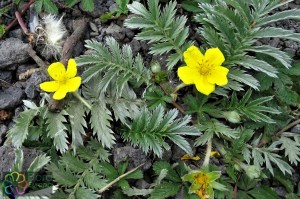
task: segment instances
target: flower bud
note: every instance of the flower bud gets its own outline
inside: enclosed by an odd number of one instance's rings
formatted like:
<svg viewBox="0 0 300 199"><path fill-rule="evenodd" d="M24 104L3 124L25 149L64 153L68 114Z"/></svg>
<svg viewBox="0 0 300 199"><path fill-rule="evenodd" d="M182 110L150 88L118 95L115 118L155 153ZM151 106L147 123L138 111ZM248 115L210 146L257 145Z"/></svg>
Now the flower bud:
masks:
<svg viewBox="0 0 300 199"><path fill-rule="evenodd" d="M159 63L157 62L153 62L151 65L151 70L153 73L157 73L161 71L161 67Z"/></svg>
<svg viewBox="0 0 300 199"><path fill-rule="evenodd" d="M247 175L250 179L254 179L259 177L261 173L260 167L259 169L258 167L253 165L250 165L245 168L244 169Z"/></svg>
<svg viewBox="0 0 300 199"><path fill-rule="evenodd" d="M239 123L241 120L241 118L239 114L235 111L225 111L227 112L223 112L222 114L226 120L227 119L229 122L234 123Z"/></svg>

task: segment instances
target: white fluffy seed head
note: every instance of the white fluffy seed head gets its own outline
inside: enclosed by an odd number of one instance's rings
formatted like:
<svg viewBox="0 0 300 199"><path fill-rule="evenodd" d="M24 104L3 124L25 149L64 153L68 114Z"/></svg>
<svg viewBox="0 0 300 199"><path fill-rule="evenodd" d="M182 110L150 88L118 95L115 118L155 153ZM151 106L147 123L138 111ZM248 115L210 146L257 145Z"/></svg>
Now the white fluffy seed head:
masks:
<svg viewBox="0 0 300 199"><path fill-rule="evenodd" d="M43 51L42 49L42 54L45 54L48 58L53 56L56 60L57 59L61 56L62 46L64 41L64 37L67 31L62 21L62 17L58 19L56 16L52 15L46 15L42 20L42 27L39 28L37 39L37 45L39 44L43 44L44 46Z"/></svg>

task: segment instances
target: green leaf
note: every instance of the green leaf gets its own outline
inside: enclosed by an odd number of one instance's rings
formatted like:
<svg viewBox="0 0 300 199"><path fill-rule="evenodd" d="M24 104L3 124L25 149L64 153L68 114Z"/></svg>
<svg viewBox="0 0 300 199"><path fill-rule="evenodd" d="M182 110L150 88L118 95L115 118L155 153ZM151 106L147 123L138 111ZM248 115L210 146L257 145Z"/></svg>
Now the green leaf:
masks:
<svg viewBox="0 0 300 199"><path fill-rule="evenodd" d="M111 112L105 107L105 104L100 103L96 102L98 103L93 104L91 112L91 126L93 130L94 135L97 135L98 140L102 143L103 146L110 148L115 142L115 137L113 136L114 132L111 130L110 121L112 120L111 116Z"/></svg>
<svg viewBox="0 0 300 199"><path fill-rule="evenodd" d="M67 139L68 136L66 132L67 128L67 127L63 124L67 122L66 118L64 117L69 114L65 111L61 111L60 113L55 113L48 111L45 116L46 120L48 135L48 137L53 138L54 144L57 150L58 150L62 153L66 152L66 151L68 148L68 143L69 143Z"/></svg>
<svg viewBox="0 0 300 199"><path fill-rule="evenodd" d="M58 166L53 163L51 163L47 166L47 170L51 172L55 182L57 182L61 185L65 187L70 187L74 186L77 182L77 177L72 174L69 170L65 170L62 166L58 165Z"/></svg>
<svg viewBox="0 0 300 199"><path fill-rule="evenodd" d="M99 190L105 186L107 185L107 181L106 179L102 179L101 176L100 176L96 173L94 173L88 172L84 177L83 179L85 183L86 186L91 189Z"/></svg>
<svg viewBox="0 0 300 199"><path fill-rule="evenodd" d="M73 172L79 172L79 173L84 171L86 168L86 167L85 163L84 163L72 154L70 153L72 152L68 152L62 157L61 158L61 162L69 169Z"/></svg>
<svg viewBox="0 0 300 199"><path fill-rule="evenodd" d="M44 2L43 6L44 6L45 11L51 13L58 14L58 9L54 3L52 2L54 1L48 0L43 0Z"/></svg>
<svg viewBox="0 0 300 199"><path fill-rule="evenodd" d="M89 189L83 188L80 187L76 192L76 199L95 199L99 198L93 191Z"/></svg>
<svg viewBox="0 0 300 199"><path fill-rule="evenodd" d="M69 115L69 118L71 126L72 137L72 141L71 145L75 151L77 147L81 145L83 145L83 141L82 136L86 136L85 129L83 129L87 127L87 124L85 118L85 112L84 107L82 103L75 102L71 102L70 101L69 106L66 111Z"/></svg>
<svg viewBox="0 0 300 199"><path fill-rule="evenodd" d="M33 172L35 173L42 169L44 166L50 162L50 157L45 154L43 155L37 156L30 165L27 171L28 172Z"/></svg>
<svg viewBox="0 0 300 199"><path fill-rule="evenodd" d="M283 173L278 170L275 170L274 173L274 178L277 180L286 188L287 192L291 192L290 193L294 191L294 185L291 179L290 178L286 178L286 177Z"/></svg>
<svg viewBox="0 0 300 199"><path fill-rule="evenodd" d="M94 0L81 0L82 6L82 7L85 11L92 12L94 9Z"/></svg>
<svg viewBox="0 0 300 199"><path fill-rule="evenodd" d="M154 189L138 189L134 187L133 188L129 188L125 190L123 190L123 193L127 195L128 196L146 196L150 194L153 190Z"/></svg>
<svg viewBox="0 0 300 199"><path fill-rule="evenodd" d="M176 184L176 183L171 182L169 183L163 183L155 187L154 189L150 195L150 199L161 199L171 197L176 195L180 188L180 184Z"/></svg>
<svg viewBox="0 0 300 199"><path fill-rule="evenodd" d="M149 10L142 4L138 2L134 1L132 4L128 5L128 9L136 15L125 20L124 26L134 29L142 29L141 33L137 34L136 39L141 40L148 41L152 45L150 48L150 53L156 55L164 54L170 52L167 59L167 67L170 71L183 57L183 52L188 46L186 40L188 36L188 28L185 26L187 19L185 16L176 17L176 9L177 5L175 1L167 3L165 7L160 10L160 5L157 0L148 1L148 6Z"/></svg>
<svg viewBox="0 0 300 199"><path fill-rule="evenodd" d="M271 77L277 77L278 70L268 63L262 60L258 60L253 57L248 56L243 59L244 60L239 61L239 64L246 68L250 68L257 71L260 71L266 74Z"/></svg>
<svg viewBox="0 0 300 199"><path fill-rule="evenodd" d="M15 171L22 172L23 170L24 157L23 152L21 149L16 149L15 152L15 160L12 171Z"/></svg>
<svg viewBox="0 0 300 199"><path fill-rule="evenodd" d="M132 123L128 124L128 128L126 128L122 134L123 138L127 141L130 141L133 146L139 146L146 153L153 151L157 156L161 157L163 148L168 150L170 147L164 140L166 137L172 140L176 144L188 153L192 153L191 147L187 142L183 136L186 135L191 135L195 136L200 135L200 132L194 127L187 125L191 119L190 116L186 116L182 119L175 120L178 114L178 111L174 109L169 111L170 112L165 113L163 108L161 105L152 111L145 108L134 118Z"/></svg>
<svg viewBox="0 0 300 199"><path fill-rule="evenodd" d="M254 37L257 38L263 38L276 37L280 38L289 39L295 41L300 42L300 35L299 33L295 33L292 31L291 30L287 30L280 28L270 27L266 27L268 28L259 29L261 30L256 30L254 33Z"/></svg>
<svg viewBox="0 0 300 199"><path fill-rule="evenodd" d="M261 187L257 187L254 189L249 191L248 193L256 199L271 199L269 198L276 199L280 199L280 198L275 191L273 191L270 187L264 186L259 186Z"/></svg>
<svg viewBox="0 0 300 199"><path fill-rule="evenodd" d="M8 131L8 135L12 140L12 144L15 146L13 147L19 148L23 145L22 144L27 137L28 135L28 131L31 124L31 122L35 116L39 113L39 110L37 109L30 109L22 112L20 114L18 118L14 120L15 124L13 128L12 128Z"/></svg>
<svg viewBox="0 0 300 199"><path fill-rule="evenodd" d="M74 5L78 3L79 0L65 0L65 4L69 7L73 7Z"/></svg>
<svg viewBox="0 0 300 199"><path fill-rule="evenodd" d="M2 24L0 24L0 39L5 33L6 26Z"/></svg>
<svg viewBox="0 0 300 199"><path fill-rule="evenodd" d="M259 26L260 26L271 23L278 21L291 19L298 20L300 19L300 10L298 9L290 9L292 10L287 10L275 13L272 15L268 16L258 19L256 25Z"/></svg>

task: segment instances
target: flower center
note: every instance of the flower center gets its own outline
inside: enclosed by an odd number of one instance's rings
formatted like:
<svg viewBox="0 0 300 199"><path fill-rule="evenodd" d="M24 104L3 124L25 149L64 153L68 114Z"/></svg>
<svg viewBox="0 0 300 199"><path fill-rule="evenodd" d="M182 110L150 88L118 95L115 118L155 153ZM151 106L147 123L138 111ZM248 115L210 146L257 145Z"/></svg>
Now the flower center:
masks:
<svg viewBox="0 0 300 199"><path fill-rule="evenodd" d="M197 63L199 64L198 67L198 71L200 74L205 76L208 75L211 70L212 66L212 65L209 64L207 60L203 60L202 58L201 62Z"/></svg>
<svg viewBox="0 0 300 199"><path fill-rule="evenodd" d="M200 197L198 198L204 199L208 198L208 196L206 192L206 190L209 184L208 179L206 175L202 173L200 173L196 175L194 179L195 179L195 183L201 186L200 187L197 191L196 189L196 194Z"/></svg>

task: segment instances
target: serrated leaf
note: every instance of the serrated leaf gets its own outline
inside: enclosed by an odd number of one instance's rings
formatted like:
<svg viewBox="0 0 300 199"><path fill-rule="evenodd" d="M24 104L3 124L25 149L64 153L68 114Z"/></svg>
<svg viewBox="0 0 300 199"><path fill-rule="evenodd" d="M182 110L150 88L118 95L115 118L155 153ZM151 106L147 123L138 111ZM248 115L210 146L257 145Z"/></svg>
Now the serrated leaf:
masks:
<svg viewBox="0 0 300 199"><path fill-rule="evenodd" d="M8 135L11 139L12 137L12 144L15 146L13 147L19 148L23 145L22 144L27 137L28 135L29 125L30 127L31 122L35 116L39 113L39 110L37 109L31 109L21 112L18 118L14 120L15 124L13 128L12 128L8 131Z"/></svg>
<svg viewBox="0 0 300 199"><path fill-rule="evenodd" d="M92 12L94 9L94 0L81 0L82 6L82 7L85 11Z"/></svg>
<svg viewBox="0 0 300 199"><path fill-rule="evenodd" d="M46 156L46 154L38 156L31 162L31 163L28 169L27 168L27 172L34 172L34 173L39 171L41 169L47 164L50 162L50 156Z"/></svg>
<svg viewBox="0 0 300 199"><path fill-rule="evenodd" d="M167 198L173 196L175 196L179 190L180 189L180 185L172 182L170 183L163 183L155 187L151 194L150 195L150 199L160 199Z"/></svg>
<svg viewBox="0 0 300 199"><path fill-rule="evenodd" d="M105 107L105 104L99 103L98 102L93 105L91 112L91 126L93 130L94 135L97 135L98 140L101 142L104 147L106 147L110 148L115 142L115 137L113 136L114 132L111 130L110 125L110 121L112 120L110 111Z"/></svg>
<svg viewBox="0 0 300 199"><path fill-rule="evenodd" d="M98 195L96 195L92 190L85 188L81 188L81 187L77 189L76 194L76 199L95 199L99 198Z"/></svg>
<svg viewBox="0 0 300 199"><path fill-rule="evenodd" d="M66 110L69 115L69 118L71 126L72 137L72 141L71 145L72 145L74 150L76 150L77 147L81 145L83 145L83 141L82 136L86 136L85 129L83 129L87 127L87 124L85 118L85 111L82 103L79 104L74 102L73 103L69 103L70 106L69 106L67 110Z"/></svg>
<svg viewBox="0 0 300 199"><path fill-rule="evenodd" d="M280 198L275 191L270 188L271 187L263 186L258 186L260 187L256 187L256 188L249 191L247 192L256 199L271 199L269 198L276 199L280 199Z"/></svg>
<svg viewBox="0 0 300 199"><path fill-rule="evenodd" d="M98 174L89 172L84 176L83 180L86 186L91 189L99 190L103 187L107 185L107 180L101 178Z"/></svg>
<svg viewBox="0 0 300 199"><path fill-rule="evenodd" d="M57 182L62 186L66 187L70 187L74 186L77 182L77 177L72 174L69 170L65 170L62 166L58 166L53 163L51 163L47 166L47 170L51 172L55 182Z"/></svg>
<svg viewBox="0 0 300 199"><path fill-rule="evenodd" d="M45 116L46 120L48 135L48 137L53 138L54 144L57 150L58 150L62 153L64 153L68 148L68 143L69 143L67 139L68 136L66 132L67 128L67 127L63 124L67 122L65 115L69 115L68 114L66 111L62 111L59 113L55 113L48 111Z"/></svg>

